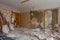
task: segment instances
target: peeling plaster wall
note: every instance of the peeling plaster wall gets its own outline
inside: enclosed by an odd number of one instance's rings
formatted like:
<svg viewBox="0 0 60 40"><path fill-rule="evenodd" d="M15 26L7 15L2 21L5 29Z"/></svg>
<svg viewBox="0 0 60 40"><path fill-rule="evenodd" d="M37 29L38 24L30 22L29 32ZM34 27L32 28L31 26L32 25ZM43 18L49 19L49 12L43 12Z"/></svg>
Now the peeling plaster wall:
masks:
<svg viewBox="0 0 60 40"><path fill-rule="evenodd" d="M2 16L5 17L8 22L11 23L11 16L12 12L8 10L3 10L0 12L4 15Z"/></svg>
<svg viewBox="0 0 60 40"><path fill-rule="evenodd" d="M48 10L48 24L51 25L52 19L52 11L50 10Z"/></svg>

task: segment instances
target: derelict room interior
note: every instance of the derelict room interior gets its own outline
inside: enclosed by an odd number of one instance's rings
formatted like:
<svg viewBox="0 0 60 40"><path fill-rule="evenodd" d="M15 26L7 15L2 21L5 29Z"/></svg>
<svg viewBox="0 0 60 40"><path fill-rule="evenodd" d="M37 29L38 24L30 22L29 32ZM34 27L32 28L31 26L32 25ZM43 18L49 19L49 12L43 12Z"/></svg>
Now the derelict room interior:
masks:
<svg viewBox="0 0 60 40"><path fill-rule="evenodd" d="M0 40L3 40L1 39L6 40L60 40L60 0L0 0Z"/></svg>

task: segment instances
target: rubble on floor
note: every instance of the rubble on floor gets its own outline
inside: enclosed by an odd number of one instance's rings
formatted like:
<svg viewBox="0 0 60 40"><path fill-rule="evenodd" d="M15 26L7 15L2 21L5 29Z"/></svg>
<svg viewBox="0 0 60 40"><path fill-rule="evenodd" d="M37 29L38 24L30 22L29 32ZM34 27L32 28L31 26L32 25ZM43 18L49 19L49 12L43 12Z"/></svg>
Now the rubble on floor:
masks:
<svg viewBox="0 0 60 40"><path fill-rule="evenodd" d="M7 36L9 37L16 38L15 40L45 40L46 36L45 35L42 31L41 29L40 31L40 28L33 29L25 28L16 28L15 30L10 32Z"/></svg>
<svg viewBox="0 0 60 40"><path fill-rule="evenodd" d="M33 29L25 28L15 28L15 30L10 32L7 36L10 37L15 38L15 40L60 40L60 34L57 32L52 32L52 30L48 29L41 30L40 28Z"/></svg>
<svg viewBox="0 0 60 40"><path fill-rule="evenodd" d="M0 40L15 40L13 38L9 37L7 37L5 33L0 33Z"/></svg>

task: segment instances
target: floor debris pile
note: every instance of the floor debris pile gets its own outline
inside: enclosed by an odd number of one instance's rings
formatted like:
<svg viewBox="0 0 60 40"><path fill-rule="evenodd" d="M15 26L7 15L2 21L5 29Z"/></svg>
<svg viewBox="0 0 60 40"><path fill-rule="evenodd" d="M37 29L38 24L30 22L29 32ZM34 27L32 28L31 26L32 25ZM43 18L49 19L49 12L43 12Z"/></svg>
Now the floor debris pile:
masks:
<svg viewBox="0 0 60 40"><path fill-rule="evenodd" d="M15 28L15 30L10 32L7 36L10 37L15 38L15 40L60 40L60 34L57 32L53 31L49 29L46 29L42 30L39 28L34 29L24 28Z"/></svg>
<svg viewBox="0 0 60 40"><path fill-rule="evenodd" d="M13 38L9 37L5 36L7 35L3 33L0 33L0 40L15 40Z"/></svg>
<svg viewBox="0 0 60 40"><path fill-rule="evenodd" d="M48 40L60 40L60 33L56 31L48 29L46 31L45 29L45 34L47 38L45 39Z"/></svg>
<svg viewBox="0 0 60 40"><path fill-rule="evenodd" d="M15 38L15 40L45 40L46 36L45 35L42 31L41 29L40 31L40 28L33 29L25 28L16 28L15 30L10 32L7 36L10 37Z"/></svg>

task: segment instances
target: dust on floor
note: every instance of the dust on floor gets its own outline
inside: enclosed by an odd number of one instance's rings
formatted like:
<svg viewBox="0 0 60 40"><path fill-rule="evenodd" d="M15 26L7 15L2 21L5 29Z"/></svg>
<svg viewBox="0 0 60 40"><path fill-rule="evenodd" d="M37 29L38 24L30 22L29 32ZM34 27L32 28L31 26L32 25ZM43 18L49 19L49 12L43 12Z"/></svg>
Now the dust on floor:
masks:
<svg viewBox="0 0 60 40"><path fill-rule="evenodd" d="M10 32L7 36L10 37L15 38L15 40L40 40L44 39L45 40L46 36L44 32L41 30L40 29L40 28L33 29L25 28L15 28L15 30Z"/></svg>

